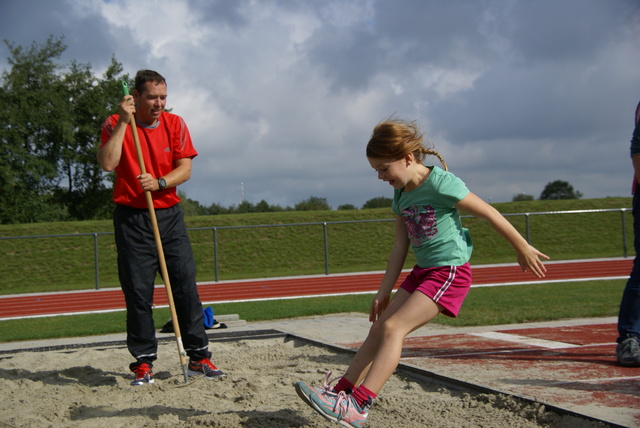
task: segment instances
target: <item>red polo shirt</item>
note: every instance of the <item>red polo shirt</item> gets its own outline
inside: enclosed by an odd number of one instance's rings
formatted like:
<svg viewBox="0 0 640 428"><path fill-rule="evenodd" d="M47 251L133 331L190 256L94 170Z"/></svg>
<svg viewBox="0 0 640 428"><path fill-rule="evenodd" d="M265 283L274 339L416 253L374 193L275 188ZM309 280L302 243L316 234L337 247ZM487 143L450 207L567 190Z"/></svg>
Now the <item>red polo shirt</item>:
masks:
<svg viewBox="0 0 640 428"><path fill-rule="evenodd" d="M174 169L174 161L185 158L194 158L197 154L192 142L187 126L182 117L164 111L160 116L157 126L149 128L136 124L138 134L146 171L157 178L162 177ZM113 201L117 204L125 205L137 208L147 208L146 198L137 177L141 173L131 129L129 126L124 138L121 158L119 164L115 169L116 177L113 194ZM151 192L155 209L170 208L180 202L175 186L161 191ZM101 148L111 136L119 116L115 114L106 119L102 127L101 136Z"/></svg>

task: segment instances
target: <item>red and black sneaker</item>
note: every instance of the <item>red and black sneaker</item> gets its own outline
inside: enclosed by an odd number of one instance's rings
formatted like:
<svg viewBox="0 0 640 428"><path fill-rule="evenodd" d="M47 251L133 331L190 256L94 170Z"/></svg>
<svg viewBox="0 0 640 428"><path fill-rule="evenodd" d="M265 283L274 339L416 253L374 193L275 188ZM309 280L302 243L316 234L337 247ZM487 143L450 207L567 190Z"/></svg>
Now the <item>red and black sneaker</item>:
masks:
<svg viewBox="0 0 640 428"><path fill-rule="evenodd" d="M142 363L131 366L131 370L135 373L135 379L131 383L131 385L153 384L154 382L153 374L152 369L150 365L146 363Z"/></svg>
<svg viewBox="0 0 640 428"><path fill-rule="evenodd" d="M215 379L220 378L225 376L225 373L219 369L207 358L197 361L191 359L188 368L188 375L203 375L209 379Z"/></svg>

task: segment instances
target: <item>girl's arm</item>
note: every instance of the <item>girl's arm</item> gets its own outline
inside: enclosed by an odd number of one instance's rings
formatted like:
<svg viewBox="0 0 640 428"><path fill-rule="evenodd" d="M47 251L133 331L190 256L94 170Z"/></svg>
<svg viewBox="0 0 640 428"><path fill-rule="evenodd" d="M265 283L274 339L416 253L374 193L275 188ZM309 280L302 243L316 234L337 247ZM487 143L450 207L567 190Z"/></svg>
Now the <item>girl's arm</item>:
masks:
<svg viewBox="0 0 640 428"><path fill-rule="evenodd" d="M390 300L390 296L404 265L408 253L409 241L406 226L401 217L396 215L394 244L389 257L387 267L379 288L378 292L371 305L369 319L373 323L387 307Z"/></svg>
<svg viewBox="0 0 640 428"><path fill-rule="evenodd" d="M529 270L538 277L544 277L546 269L539 256L549 260L549 257L539 251L528 243L508 221L494 208L490 205L486 203L473 193L469 193L466 197L461 200L456 204L456 208L462 211L487 220L496 231L507 240L517 253L517 260L523 271Z"/></svg>

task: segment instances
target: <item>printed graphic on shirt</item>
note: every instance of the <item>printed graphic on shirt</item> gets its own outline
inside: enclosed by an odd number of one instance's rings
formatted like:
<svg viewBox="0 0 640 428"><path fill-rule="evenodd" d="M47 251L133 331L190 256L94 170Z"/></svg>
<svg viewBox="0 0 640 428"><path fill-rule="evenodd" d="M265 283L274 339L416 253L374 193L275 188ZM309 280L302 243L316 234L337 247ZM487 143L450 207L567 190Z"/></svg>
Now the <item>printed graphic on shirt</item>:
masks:
<svg viewBox="0 0 640 428"><path fill-rule="evenodd" d="M433 207L429 204L421 207L414 205L401 211L402 217L407 227L409 237L413 246L419 246L422 242L431 240L435 238L438 232L435 211Z"/></svg>

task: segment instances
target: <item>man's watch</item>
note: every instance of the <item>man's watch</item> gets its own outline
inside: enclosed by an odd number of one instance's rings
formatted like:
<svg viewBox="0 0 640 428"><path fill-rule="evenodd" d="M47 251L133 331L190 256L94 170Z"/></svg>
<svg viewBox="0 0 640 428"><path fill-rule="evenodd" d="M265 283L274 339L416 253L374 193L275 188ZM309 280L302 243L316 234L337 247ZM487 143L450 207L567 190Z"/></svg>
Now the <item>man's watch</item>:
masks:
<svg viewBox="0 0 640 428"><path fill-rule="evenodd" d="M165 189L166 187L166 182L164 178L158 178L157 181L158 181L159 191L161 191Z"/></svg>

